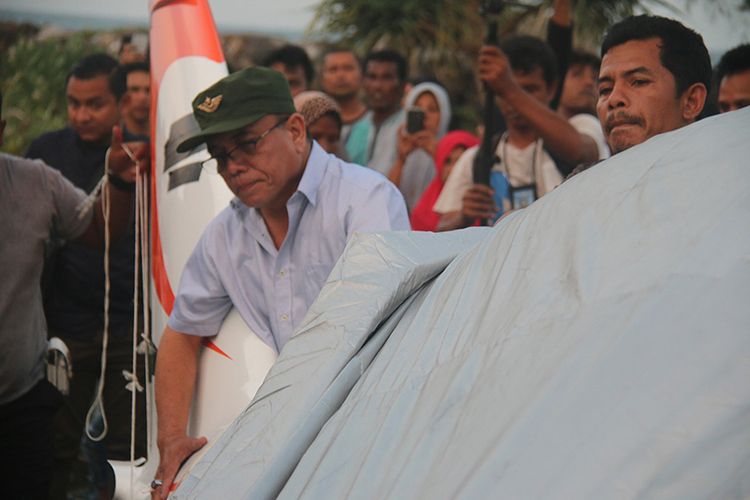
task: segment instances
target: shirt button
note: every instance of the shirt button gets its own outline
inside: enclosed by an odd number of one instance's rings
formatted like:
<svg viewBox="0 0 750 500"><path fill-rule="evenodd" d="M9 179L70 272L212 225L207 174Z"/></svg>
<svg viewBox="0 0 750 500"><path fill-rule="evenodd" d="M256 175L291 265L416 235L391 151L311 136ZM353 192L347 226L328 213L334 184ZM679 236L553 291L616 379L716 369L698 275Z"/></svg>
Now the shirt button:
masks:
<svg viewBox="0 0 750 500"><path fill-rule="evenodd" d="M282 314L280 318L283 321L287 321L288 319L288 315L286 314Z"/></svg>
<svg viewBox="0 0 750 500"><path fill-rule="evenodd" d="M283 278L284 277L286 276L286 271L287 270L283 269L279 272L279 276Z"/></svg>

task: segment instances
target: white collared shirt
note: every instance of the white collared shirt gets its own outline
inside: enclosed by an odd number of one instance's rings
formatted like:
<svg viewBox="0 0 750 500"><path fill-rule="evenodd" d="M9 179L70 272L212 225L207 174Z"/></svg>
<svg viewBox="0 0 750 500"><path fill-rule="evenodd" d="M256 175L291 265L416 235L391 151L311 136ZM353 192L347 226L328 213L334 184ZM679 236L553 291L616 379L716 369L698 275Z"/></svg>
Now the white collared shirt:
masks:
<svg viewBox="0 0 750 500"><path fill-rule="evenodd" d="M279 351L288 340L314 301L352 233L410 229L404 200L397 188L383 176L370 169L347 163L325 152L314 141L311 153L297 190L288 200L289 228L283 244L277 250L258 210L248 207L236 198L208 225L183 271L169 326L175 331L202 336L214 336L233 304L249 327L265 342Z"/></svg>

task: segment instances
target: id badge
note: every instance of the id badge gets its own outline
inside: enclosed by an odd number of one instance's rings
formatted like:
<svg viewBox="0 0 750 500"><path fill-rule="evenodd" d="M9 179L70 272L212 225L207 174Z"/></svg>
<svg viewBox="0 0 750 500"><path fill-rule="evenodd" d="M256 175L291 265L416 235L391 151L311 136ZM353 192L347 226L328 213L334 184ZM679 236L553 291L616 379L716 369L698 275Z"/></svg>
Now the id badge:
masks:
<svg viewBox="0 0 750 500"><path fill-rule="evenodd" d="M537 199L535 185L530 185L520 186L516 187L510 186L510 198L512 209L521 209L526 207L533 203Z"/></svg>
<svg viewBox="0 0 750 500"><path fill-rule="evenodd" d="M508 212L511 208L510 189L512 189L506 177L502 172L496 170L490 171L490 186L494 192L493 198L495 203L500 209L491 222L494 224L504 213Z"/></svg>

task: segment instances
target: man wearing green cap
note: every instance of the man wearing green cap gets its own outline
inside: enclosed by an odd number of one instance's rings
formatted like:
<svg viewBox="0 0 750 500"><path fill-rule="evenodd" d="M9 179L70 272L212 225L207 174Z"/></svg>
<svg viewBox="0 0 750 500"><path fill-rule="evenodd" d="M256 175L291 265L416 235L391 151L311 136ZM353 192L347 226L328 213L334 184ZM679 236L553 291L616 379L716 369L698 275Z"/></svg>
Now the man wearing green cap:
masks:
<svg viewBox="0 0 750 500"><path fill-rule="evenodd" d="M280 351L310 307L352 233L410 229L405 204L397 188L373 170L346 163L325 151L308 137L303 117L295 111L288 85L282 74L265 68L250 68L224 78L200 94L193 100L193 110L201 131L176 147L180 153L206 143L211 157L203 166L217 170L236 197L207 227L183 271L174 307L159 347L156 377L156 396L158 416L158 442L161 460L154 483L155 493L165 497L181 462L205 443L205 438L193 439L186 434L187 419L195 382L198 350L203 337L216 335L227 312L234 306L251 329L270 346Z"/></svg>

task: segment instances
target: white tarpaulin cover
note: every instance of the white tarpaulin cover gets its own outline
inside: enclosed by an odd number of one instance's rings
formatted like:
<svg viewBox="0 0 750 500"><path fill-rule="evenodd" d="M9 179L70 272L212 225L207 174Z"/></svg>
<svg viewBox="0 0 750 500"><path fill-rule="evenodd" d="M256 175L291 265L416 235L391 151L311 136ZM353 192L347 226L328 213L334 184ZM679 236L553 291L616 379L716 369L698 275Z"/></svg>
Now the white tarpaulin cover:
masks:
<svg viewBox="0 0 750 500"><path fill-rule="evenodd" d="M511 214L493 229L473 229L445 234L397 233L357 237L350 243L295 337L286 345L254 399L192 471L174 496L178 498L338 499L429 498L750 498L750 113L749 109L711 118L632 148L573 178L525 210Z"/></svg>

